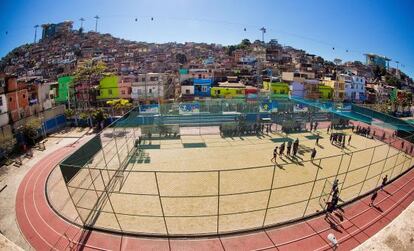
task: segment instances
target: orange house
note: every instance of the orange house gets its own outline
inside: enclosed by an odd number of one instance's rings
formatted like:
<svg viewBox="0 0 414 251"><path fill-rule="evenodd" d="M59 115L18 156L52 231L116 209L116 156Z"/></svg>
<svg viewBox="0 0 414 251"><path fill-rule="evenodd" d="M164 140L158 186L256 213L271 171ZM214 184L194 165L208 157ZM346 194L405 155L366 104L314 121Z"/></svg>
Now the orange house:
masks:
<svg viewBox="0 0 414 251"><path fill-rule="evenodd" d="M7 92L6 96L8 104L8 109L11 118L13 122L17 121L23 118L30 116L30 112L28 95L28 91L24 83L18 83L17 78L13 76L6 79L6 84Z"/></svg>

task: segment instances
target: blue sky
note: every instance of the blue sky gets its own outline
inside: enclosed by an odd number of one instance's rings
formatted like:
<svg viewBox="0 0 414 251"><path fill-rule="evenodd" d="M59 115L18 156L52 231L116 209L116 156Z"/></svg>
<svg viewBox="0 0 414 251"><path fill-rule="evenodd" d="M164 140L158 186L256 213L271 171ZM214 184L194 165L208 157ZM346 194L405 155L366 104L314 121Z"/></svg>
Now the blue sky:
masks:
<svg viewBox="0 0 414 251"><path fill-rule="evenodd" d="M1 13L0 18L0 58L21 44L34 42L34 25L73 19L75 29L80 26L79 17L85 17L84 27L87 31L94 29L95 21L92 16L100 15L98 31L131 40L154 42L167 42L171 41L182 42L189 41L228 44L239 43L244 37L253 40L262 38L259 28L263 26L268 29L264 39L277 38L280 43L302 49L328 59L339 58L345 61L352 60L364 60L362 53L371 52L387 56L400 63L400 69L414 77L414 1L410 0L306 0L287 0L283 1L273 0L249 0L241 1L219 0L177 0L173 1L147 0L73 0L69 1L43 0L0 0ZM395 67L396 63L392 61L391 66ZM39 29L38 37L42 34Z"/></svg>

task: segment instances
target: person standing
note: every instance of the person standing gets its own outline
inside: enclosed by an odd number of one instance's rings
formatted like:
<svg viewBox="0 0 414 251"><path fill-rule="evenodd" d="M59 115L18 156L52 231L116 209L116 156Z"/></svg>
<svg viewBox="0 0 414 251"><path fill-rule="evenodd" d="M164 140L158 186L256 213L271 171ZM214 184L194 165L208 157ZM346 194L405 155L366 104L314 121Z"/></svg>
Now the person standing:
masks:
<svg viewBox="0 0 414 251"><path fill-rule="evenodd" d="M274 149L273 154L273 158L271 160L273 163L273 159L274 161L277 165L277 153L278 149L277 145Z"/></svg>
<svg viewBox="0 0 414 251"><path fill-rule="evenodd" d="M287 153L285 153L289 156L290 156L292 145L292 141L289 141L287 145Z"/></svg>
<svg viewBox="0 0 414 251"><path fill-rule="evenodd" d="M279 155L282 156L284 154L285 144L286 143L282 143L281 147L280 145Z"/></svg>
<svg viewBox="0 0 414 251"><path fill-rule="evenodd" d="M382 192L384 188L387 183L388 179L388 175L387 175L384 177L383 178L381 186L381 187Z"/></svg>
<svg viewBox="0 0 414 251"><path fill-rule="evenodd" d="M317 149L313 148L311 153L311 157L312 163L316 155L316 150Z"/></svg>
<svg viewBox="0 0 414 251"><path fill-rule="evenodd" d="M314 127L314 131L316 131L318 126L318 122L316 120Z"/></svg>
<svg viewBox="0 0 414 251"><path fill-rule="evenodd" d="M336 191L338 189L339 181L340 180L336 179L335 180L332 185L332 192Z"/></svg>
<svg viewBox="0 0 414 251"><path fill-rule="evenodd" d="M377 198L377 190L375 190L371 197L371 201L369 205L370 207L373 206L374 206L375 199Z"/></svg>
<svg viewBox="0 0 414 251"><path fill-rule="evenodd" d="M319 145L319 134L316 139L316 145Z"/></svg>
<svg viewBox="0 0 414 251"><path fill-rule="evenodd" d="M350 145L351 140L352 136L351 138L352 135L349 135L348 141L348 145Z"/></svg>
<svg viewBox="0 0 414 251"><path fill-rule="evenodd" d="M313 123L314 122L310 121L310 129L311 133L313 129Z"/></svg>
<svg viewBox="0 0 414 251"><path fill-rule="evenodd" d="M329 134L330 128L330 124L327 128L327 134Z"/></svg>

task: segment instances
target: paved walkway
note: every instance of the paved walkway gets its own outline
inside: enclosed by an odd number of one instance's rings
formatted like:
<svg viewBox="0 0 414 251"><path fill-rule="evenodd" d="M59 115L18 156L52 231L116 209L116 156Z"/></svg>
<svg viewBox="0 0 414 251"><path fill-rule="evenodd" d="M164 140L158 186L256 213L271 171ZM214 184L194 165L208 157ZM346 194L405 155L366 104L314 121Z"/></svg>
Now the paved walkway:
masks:
<svg viewBox="0 0 414 251"><path fill-rule="evenodd" d="M45 188L48 174L52 171L56 164L71 152L75 150L77 146L66 146L52 153L48 157L41 160L30 170L23 180L18 191L16 201L16 218L23 234L35 250L66 250L70 249L101 250L251 250L326 250L331 248L327 240L328 233L334 233L340 243L339 250L348 250L357 246L376 233L402 212L414 199L414 169L385 187L386 192L380 192L376 202L376 207L368 207L369 198L365 198L344 208L344 213L332 216L328 221L322 216L288 226L246 234L213 238L193 239L179 239L141 238L109 234L96 231L85 231L59 217L50 207L46 199Z"/></svg>

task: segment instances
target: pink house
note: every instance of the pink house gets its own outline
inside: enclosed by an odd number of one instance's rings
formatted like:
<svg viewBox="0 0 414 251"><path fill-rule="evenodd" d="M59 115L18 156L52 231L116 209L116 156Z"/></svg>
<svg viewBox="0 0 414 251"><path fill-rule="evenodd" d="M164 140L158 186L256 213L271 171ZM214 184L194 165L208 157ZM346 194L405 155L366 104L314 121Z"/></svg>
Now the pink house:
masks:
<svg viewBox="0 0 414 251"><path fill-rule="evenodd" d="M132 82L136 79L135 78L134 76L123 76L120 80L118 84L119 92L119 97L123 99L131 99L132 86Z"/></svg>

